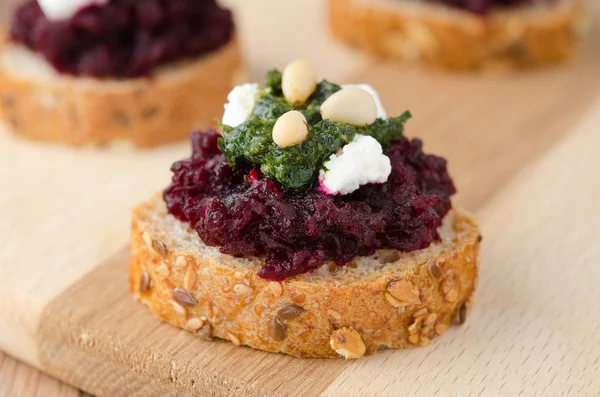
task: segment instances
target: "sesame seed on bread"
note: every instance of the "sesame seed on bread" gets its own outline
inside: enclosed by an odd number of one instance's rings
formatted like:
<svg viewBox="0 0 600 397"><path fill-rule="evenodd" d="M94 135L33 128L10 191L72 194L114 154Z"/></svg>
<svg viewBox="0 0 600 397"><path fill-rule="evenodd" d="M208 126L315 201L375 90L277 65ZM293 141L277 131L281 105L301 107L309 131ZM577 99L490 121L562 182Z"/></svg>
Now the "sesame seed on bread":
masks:
<svg viewBox="0 0 600 397"><path fill-rule="evenodd" d="M217 247L206 246L189 226L168 214L164 200L158 195L134 209L131 242L130 288L135 297L148 306L156 317L173 325L197 334L203 338L216 337L265 351L284 353L300 357L334 357L357 358L384 348L401 348L429 345L432 339L444 333L454 318L464 322L467 307L476 288L480 234L472 217L456 207L447 214L439 231L441 240L422 250L404 253L393 250L381 250L372 256L356 258L350 265L340 267L327 263L315 272L292 277L280 282L267 281L256 275L265 262L257 257L240 258L221 253Z"/></svg>
<svg viewBox="0 0 600 397"><path fill-rule="evenodd" d="M222 113L225 100L241 67L241 58L237 41L233 40L222 48L193 60L180 62L161 67L150 77L131 79L98 79L60 75L43 57L21 45L10 42L5 33L0 32L0 123L5 124L8 130L24 138L76 145L97 146L112 144L124 144L140 147L150 147L183 139L188 136L190 131L216 127L214 116Z"/></svg>
<svg viewBox="0 0 600 397"><path fill-rule="evenodd" d="M330 0L330 18L333 35L340 40L376 55L451 69L494 70L518 69L562 62L573 58L589 23L590 11L586 12L587 0L535 1L524 5L507 8L493 8L489 15L482 16L443 4L421 0Z"/></svg>

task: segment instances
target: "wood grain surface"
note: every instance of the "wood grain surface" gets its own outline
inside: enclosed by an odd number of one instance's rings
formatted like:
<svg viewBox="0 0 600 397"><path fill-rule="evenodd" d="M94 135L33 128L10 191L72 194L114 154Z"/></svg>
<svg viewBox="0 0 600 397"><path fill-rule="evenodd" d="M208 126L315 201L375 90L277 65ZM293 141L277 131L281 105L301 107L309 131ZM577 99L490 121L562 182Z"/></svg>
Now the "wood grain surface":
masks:
<svg viewBox="0 0 600 397"><path fill-rule="evenodd" d="M479 302L467 326L450 332L427 349L385 353L352 363L335 360L300 360L238 348L223 342L207 343L156 321L125 292L127 263L122 248L127 242L130 207L168 183L170 163L186 155L189 149L185 143L144 152L77 150L20 141L0 133L0 183L11 188L0 191L0 237L9 243L0 252L0 348L71 383L102 395L191 395L193 391L215 393L325 395L396 394L401 390L414 395L516 395L600 395L598 382L599 310L588 303L600 297L591 284L600 276L591 263L598 263L597 240L600 218L593 205L598 202L597 178L600 125L600 32L595 30L580 60L569 66L513 76L452 75L379 63L334 44L326 34L322 0L295 2L228 0L235 8L253 78L274 65L281 66L298 55L313 59L321 75L332 80L373 83L391 114L410 108L415 116L408 126L408 135L424 137L427 150L447 156L460 192L459 200L482 217L485 239ZM77 393L4 357L0 379L13 379L10 387L0 382L0 393L53 395L56 390ZM0 20L7 20L5 11L14 0L0 1ZM284 13L298 16L291 21L275 16Z"/></svg>
<svg viewBox="0 0 600 397"><path fill-rule="evenodd" d="M43 373L27 364L23 363L0 351L0 397L45 397L49 396L56 397L70 397L85 396L86 394L73 387L66 384ZM0 3L0 27L8 23L12 10L21 0L2 0Z"/></svg>
<svg viewBox="0 0 600 397"><path fill-rule="evenodd" d="M77 390L77 389L47 375L1 352L0 353L0 397L84 397L86 394Z"/></svg>
<svg viewBox="0 0 600 397"><path fill-rule="evenodd" d="M343 395L397 395L398 390L421 396L446 395L541 395L593 396L600 394L600 311L594 303L600 296L596 286L600 271L597 267L600 251L597 239L600 234L600 185L588 182L600 180L600 105L599 101L564 139L540 160L527 168L493 200L478 211L484 233L482 268L477 302L465 327L455 327L428 348L403 351L387 351L355 361L297 358L266 353L220 341L206 342L187 332L156 321L142 306L131 299L125 284L113 282L127 277L128 255L126 250L94 270L50 303L44 310L39 331L41 366L52 374L99 395L137 396L252 395L284 396Z"/></svg>

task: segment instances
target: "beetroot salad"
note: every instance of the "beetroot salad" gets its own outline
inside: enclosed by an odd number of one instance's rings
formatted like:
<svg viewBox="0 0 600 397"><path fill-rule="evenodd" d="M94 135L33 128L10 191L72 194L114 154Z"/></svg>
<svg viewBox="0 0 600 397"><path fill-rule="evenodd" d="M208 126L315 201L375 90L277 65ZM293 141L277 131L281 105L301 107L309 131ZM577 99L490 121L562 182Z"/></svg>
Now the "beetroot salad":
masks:
<svg viewBox="0 0 600 397"><path fill-rule="evenodd" d="M109 4L87 6L77 12L68 20L51 20L46 17L36 0L31 0L18 9L12 22L11 33L12 39L39 53L60 73L79 76L89 76L99 78L130 78L149 75L159 65L196 57L217 49L231 40L234 28L231 12L222 8L213 0L110 0Z"/></svg>
<svg viewBox="0 0 600 397"><path fill-rule="evenodd" d="M196 132L191 137L193 150L190 158L174 163L172 182L163 194L169 213L181 221L188 222L206 245L219 247L222 253L238 256L257 256L265 259L265 265L258 274L264 279L279 281L292 276L313 271L330 259L338 266L346 266L356 257L372 255L378 249L387 248L407 252L426 248L439 238L437 230L451 207L450 197L456 192L443 158L424 153L421 140L405 138L402 134L403 124L410 116L409 112L397 118L379 119L367 126L358 126L323 119L318 110L329 97L341 91L342 87L325 81L321 82L306 102L292 106L287 102L281 88L281 72L269 72L266 84L257 95L253 110L244 122L234 127L222 125L220 131ZM333 194L322 188L323 169L327 167L327 159L343 156L350 142L359 142L356 137L374 138L390 168L386 181L369 182L346 194ZM290 147L279 147L270 136L276 121L291 108L304 115L308 133L302 142Z"/></svg>

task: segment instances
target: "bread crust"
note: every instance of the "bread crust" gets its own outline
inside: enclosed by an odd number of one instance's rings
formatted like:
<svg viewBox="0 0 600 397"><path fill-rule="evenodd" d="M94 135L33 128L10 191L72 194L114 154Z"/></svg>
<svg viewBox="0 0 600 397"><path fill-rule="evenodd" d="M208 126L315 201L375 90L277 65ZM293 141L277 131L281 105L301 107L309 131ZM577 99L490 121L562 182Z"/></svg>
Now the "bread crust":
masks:
<svg viewBox="0 0 600 397"><path fill-rule="evenodd" d="M131 244L130 288L135 297L148 306L156 317L175 326L195 332L200 325L204 327L198 333L203 336L207 334L261 350L284 353L300 357L341 357L332 347L332 343L345 342L340 333L357 331L364 344L362 352L372 354L382 348L403 348L428 345L434 337L442 334L461 310L464 320L464 311L474 292L477 278L480 235L476 224L469 215L455 209L446 217L448 235L425 250L404 254L385 249L370 259L368 267L350 265L330 273L327 263L315 273L296 276L279 283L266 281L256 275L263 263L259 258L237 258L220 253L217 248L205 246L193 230L167 213L165 204L159 196L137 207L133 213ZM198 303L192 306L174 304L173 290L177 288L185 289ZM278 312L280 308L294 304L302 308L300 315L290 319ZM385 294L390 293L413 304L400 304ZM356 354L348 359L362 356L360 348L350 347Z"/></svg>
<svg viewBox="0 0 600 397"><path fill-rule="evenodd" d="M489 16L483 17L461 10L437 4L428 4L423 0L382 0L376 1L354 0L329 0L332 35L341 40L376 55L413 62L417 61L430 66L462 70L519 69L557 63L572 59L577 52L581 39L587 29L586 0L558 1L556 7L538 9L522 7L506 10L492 10Z"/></svg>
<svg viewBox="0 0 600 397"><path fill-rule="evenodd" d="M47 63L39 56L25 48L0 38L0 122L4 122L12 133L24 138L62 143L73 145L100 146L111 144L125 144L137 147L150 147L183 139L192 131L216 127L215 115L221 114L227 95L242 64L238 44L235 39L223 47L196 60L177 63L159 68L151 77L120 80L103 80L58 75L52 70L37 77L35 73L23 74L2 62L2 56L15 58L14 54L23 54L39 63Z"/></svg>

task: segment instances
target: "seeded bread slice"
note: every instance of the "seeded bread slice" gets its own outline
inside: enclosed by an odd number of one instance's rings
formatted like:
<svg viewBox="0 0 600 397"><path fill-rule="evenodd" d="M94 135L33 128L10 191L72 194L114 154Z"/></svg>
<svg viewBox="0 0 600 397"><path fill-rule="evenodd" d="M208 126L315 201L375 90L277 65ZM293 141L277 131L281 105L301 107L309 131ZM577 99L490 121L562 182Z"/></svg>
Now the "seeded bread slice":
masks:
<svg viewBox="0 0 600 397"><path fill-rule="evenodd" d="M182 139L188 136L190 131L216 127L214 116L222 113L226 97L241 66L240 51L235 40L218 50L192 61L183 62L160 68L152 77L120 80L103 80L59 75L41 56L21 46L0 38L0 123L4 122L10 131L25 138L65 143L75 145L105 145L111 143L124 143L139 147L149 147Z"/></svg>
<svg viewBox="0 0 600 397"><path fill-rule="evenodd" d="M218 248L206 246L189 226L167 213L166 206L159 195L134 209L131 242L131 262L129 280L132 293L160 319L206 338L217 337L265 351L284 353L300 357L335 357L356 358L384 348L401 348L429 345L434 337L443 334L454 318L464 321L467 306L476 287L480 236L478 228L469 215L457 209L452 210L445 218L440 230L441 240L426 249L409 253L402 253L392 250L381 250L376 255L356 259L352 264L341 268L326 264L314 273L296 276L281 282L268 282L256 275L263 264L261 258L239 258L220 253Z"/></svg>
<svg viewBox="0 0 600 397"><path fill-rule="evenodd" d="M410 61L417 61L434 66L452 69L516 69L555 63L571 59L576 53L579 44L590 23L590 13L586 12L587 0L558 0L550 2L534 1L524 6L492 10L488 16L484 17L462 10L424 0L330 0L330 14L332 33L339 39L376 55Z"/></svg>

